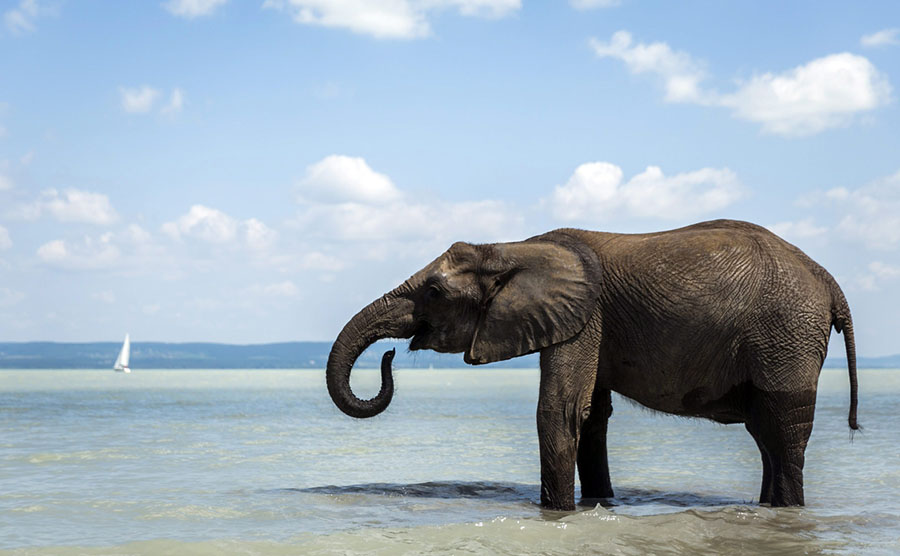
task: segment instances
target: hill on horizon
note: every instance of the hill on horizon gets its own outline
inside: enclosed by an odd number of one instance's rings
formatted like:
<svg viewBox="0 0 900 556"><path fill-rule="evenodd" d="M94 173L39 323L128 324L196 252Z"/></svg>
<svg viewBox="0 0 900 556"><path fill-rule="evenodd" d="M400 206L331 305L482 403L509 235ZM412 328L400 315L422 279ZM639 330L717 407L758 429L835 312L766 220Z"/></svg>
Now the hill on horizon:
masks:
<svg viewBox="0 0 900 556"><path fill-rule="evenodd" d="M131 342L131 368L139 369L325 369L332 342L290 342L244 345L198 342L184 343L149 342ZM63 343L53 342L0 342L0 369L107 369L112 368L122 342ZM393 348L397 351L394 361L394 368L447 368L466 367L461 354L442 354L431 351L408 352L407 341L387 341L378 342L365 351L356 362L356 368L379 368L383 351ZM538 364L537 353L483 367L536 368Z"/></svg>
<svg viewBox="0 0 900 556"><path fill-rule="evenodd" d="M183 343L151 342L131 342L131 362L134 369L321 369L325 367L332 342L289 342L243 345L199 342ZM119 342L63 343L55 342L0 342L0 369L111 369L121 345ZM461 368L470 366L465 364L461 354L442 354L431 351L409 352L406 341L386 340L378 342L363 353L355 365L359 368L379 368L382 352L393 348L397 350L393 368ZM881 357L858 357L857 368L900 368L900 354ZM483 366L481 368L538 368L538 354L528 355ZM824 368L846 368L846 358L834 357L826 359Z"/></svg>

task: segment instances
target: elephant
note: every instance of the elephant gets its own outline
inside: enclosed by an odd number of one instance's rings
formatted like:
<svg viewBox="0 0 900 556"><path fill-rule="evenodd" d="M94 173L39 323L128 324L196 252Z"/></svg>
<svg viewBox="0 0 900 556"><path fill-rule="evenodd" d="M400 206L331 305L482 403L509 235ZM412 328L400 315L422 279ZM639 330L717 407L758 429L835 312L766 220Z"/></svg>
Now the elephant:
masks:
<svg viewBox="0 0 900 556"><path fill-rule="evenodd" d="M351 368L361 353L375 341L386 338L410 339L409 349L464 354L464 362L477 366L539 351L540 383L536 415L541 469L541 506L555 510L573 510L576 466L584 500L613 498L607 455L607 430L613 391L650 409L675 415L706 418L724 424L743 424L759 447L763 472L759 503L775 507L804 505L803 476L805 449L812 429L818 378L826 354L832 326L844 337L850 382L849 427L857 431L857 385L855 343L849 306L835 278L802 251L761 226L742 221L715 220L657 233L621 234L562 228L518 242L487 244L454 243L445 253L352 317L336 338L327 361L326 382L331 399L345 414L358 418L372 417L387 408L393 396L392 350L382 356L380 392L368 401L354 396L349 383Z"/></svg>

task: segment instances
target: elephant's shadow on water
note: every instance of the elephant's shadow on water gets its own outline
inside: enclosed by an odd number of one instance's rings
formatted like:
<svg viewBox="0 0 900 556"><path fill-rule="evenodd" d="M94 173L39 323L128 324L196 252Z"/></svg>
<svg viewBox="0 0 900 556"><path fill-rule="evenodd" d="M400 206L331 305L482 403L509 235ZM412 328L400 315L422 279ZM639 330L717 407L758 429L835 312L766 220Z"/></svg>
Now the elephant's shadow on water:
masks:
<svg viewBox="0 0 900 556"><path fill-rule="evenodd" d="M467 499L540 505L540 485L505 482L475 482L435 481L414 484L376 483L338 486L332 485L304 488L288 488L283 491L334 496L366 496L433 499ZM580 510L593 508L599 505L608 508L620 506L641 506L653 504L687 508L749 505L751 501L716 495L631 488L620 488L615 498L583 499L578 504Z"/></svg>

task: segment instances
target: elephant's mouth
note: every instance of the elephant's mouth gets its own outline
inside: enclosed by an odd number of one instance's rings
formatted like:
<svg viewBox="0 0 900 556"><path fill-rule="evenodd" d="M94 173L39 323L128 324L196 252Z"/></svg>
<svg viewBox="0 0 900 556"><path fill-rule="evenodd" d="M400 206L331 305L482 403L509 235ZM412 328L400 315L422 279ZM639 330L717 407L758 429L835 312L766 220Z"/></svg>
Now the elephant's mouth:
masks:
<svg viewBox="0 0 900 556"><path fill-rule="evenodd" d="M433 327L428 323L422 320L416 328L409 345L409 350L412 351L427 349L432 349L430 345L430 337L433 332Z"/></svg>

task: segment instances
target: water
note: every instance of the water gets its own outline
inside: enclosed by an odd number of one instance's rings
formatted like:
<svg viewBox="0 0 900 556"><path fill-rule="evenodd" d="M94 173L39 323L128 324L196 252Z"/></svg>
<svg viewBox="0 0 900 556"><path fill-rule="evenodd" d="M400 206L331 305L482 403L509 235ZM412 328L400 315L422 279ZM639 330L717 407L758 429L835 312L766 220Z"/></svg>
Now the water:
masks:
<svg viewBox="0 0 900 556"><path fill-rule="evenodd" d="M772 509L755 505L762 471L757 448L743 427L658 415L615 397L609 442L611 473L617 496L611 507L585 506L574 512L547 512L539 508L539 460L534 418L538 376L535 370L460 370L396 371L397 394L387 413L361 422L343 416L328 399L322 371L155 371L137 370L129 375L107 371L0 371L0 554L524 554L752 553L757 554L895 554L900 550L900 397L900 371L860 371L860 422L867 428L850 442L846 421L848 391L846 371L824 370L820 384L814 432L806 455L806 508ZM375 393L378 381L376 371L354 371L354 388L362 395Z"/></svg>

